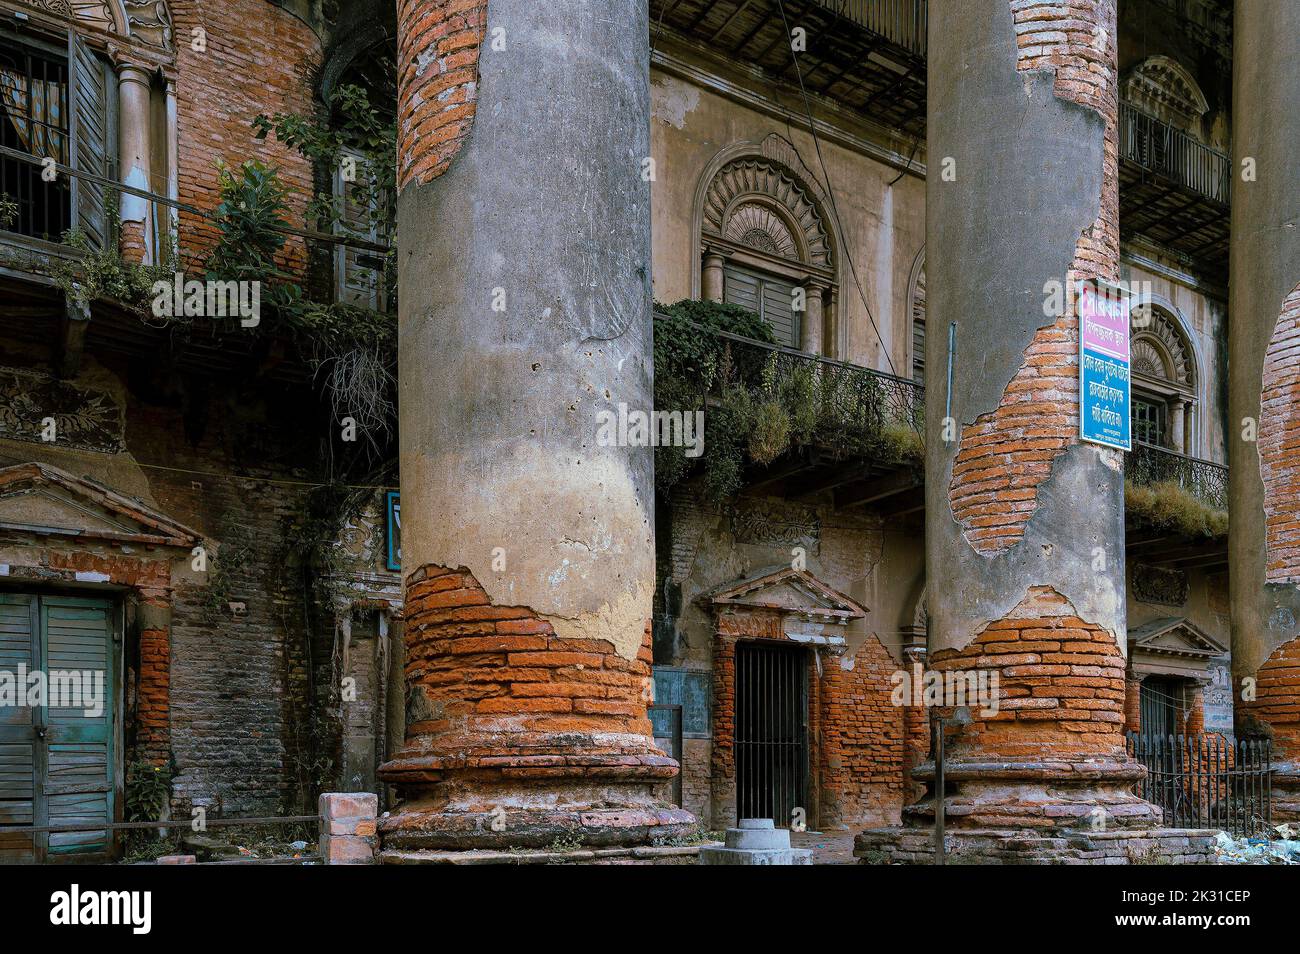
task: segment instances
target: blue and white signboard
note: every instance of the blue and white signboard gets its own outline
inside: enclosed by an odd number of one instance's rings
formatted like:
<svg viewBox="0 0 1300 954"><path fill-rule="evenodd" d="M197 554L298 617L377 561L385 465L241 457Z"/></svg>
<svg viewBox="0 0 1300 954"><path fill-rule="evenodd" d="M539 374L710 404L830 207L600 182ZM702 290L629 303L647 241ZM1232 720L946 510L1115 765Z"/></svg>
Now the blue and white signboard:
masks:
<svg viewBox="0 0 1300 954"><path fill-rule="evenodd" d="M1130 296L1119 288L1098 282L1082 282L1078 290L1077 305L1080 323L1080 436L1082 440L1127 451L1131 450L1130 406L1131 399Z"/></svg>

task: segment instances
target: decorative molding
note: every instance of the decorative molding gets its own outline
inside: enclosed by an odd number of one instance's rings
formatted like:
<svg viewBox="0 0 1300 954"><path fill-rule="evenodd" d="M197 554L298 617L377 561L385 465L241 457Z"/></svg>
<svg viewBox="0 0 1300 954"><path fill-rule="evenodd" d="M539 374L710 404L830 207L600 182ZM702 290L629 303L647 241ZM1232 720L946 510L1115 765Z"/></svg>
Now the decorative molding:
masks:
<svg viewBox="0 0 1300 954"><path fill-rule="evenodd" d="M1121 97L1160 119L1171 120L1186 130L1199 122L1210 106L1193 75L1179 63L1162 54L1149 57L1132 69L1122 82Z"/></svg>
<svg viewBox="0 0 1300 954"><path fill-rule="evenodd" d="M1178 322L1162 308L1149 302L1142 302L1136 311L1148 313L1150 319L1143 328L1134 334L1132 345L1132 368L1134 372L1167 382L1194 392L1198 381L1195 354L1191 344Z"/></svg>
<svg viewBox="0 0 1300 954"><path fill-rule="evenodd" d="M706 236L718 237L793 261L825 268L833 268L831 243L820 212L803 187L787 169L763 158L755 157L731 162L714 175L706 193L703 224Z"/></svg>
<svg viewBox="0 0 1300 954"><path fill-rule="evenodd" d="M74 447L106 453L120 453L124 448L124 412L106 392L83 388L46 375L11 369L0 369L0 438L36 443L46 443L43 439L46 418L53 418L57 445L61 447Z"/></svg>
<svg viewBox="0 0 1300 954"><path fill-rule="evenodd" d="M815 507L783 504L768 500L741 500L736 503L731 514L732 533L738 543L784 547L805 546L811 556L819 551L821 520Z"/></svg>
<svg viewBox="0 0 1300 954"><path fill-rule="evenodd" d="M1130 583L1134 597L1143 602L1174 606L1183 606L1188 599L1189 587L1187 574L1180 570L1154 567L1139 563L1133 563L1131 570L1131 578Z"/></svg>
<svg viewBox="0 0 1300 954"><path fill-rule="evenodd" d="M169 53L173 51L173 21L167 2L163 0L20 0L26 5L57 17L93 27L105 33L130 37L144 46Z"/></svg>

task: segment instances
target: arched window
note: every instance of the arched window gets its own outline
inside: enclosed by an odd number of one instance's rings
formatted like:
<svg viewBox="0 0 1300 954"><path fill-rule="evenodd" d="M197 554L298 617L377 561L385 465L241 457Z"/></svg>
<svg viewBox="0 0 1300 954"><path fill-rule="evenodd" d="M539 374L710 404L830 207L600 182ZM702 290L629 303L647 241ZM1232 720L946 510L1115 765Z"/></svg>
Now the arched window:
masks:
<svg viewBox="0 0 1300 954"><path fill-rule="evenodd" d="M1146 303L1134 309L1134 331L1131 344L1132 362L1132 434L1135 441L1190 454L1196 449L1194 420L1198 379L1194 349L1176 317L1157 304Z"/></svg>
<svg viewBox="0 0 1300 954"><path fill-rule="evenodd" d="M726 162L713 174L704 193L701 214L701 289L703 298L737 304L759 313L772 327L780 343L814 353L826 353L826 325L833 325L833 306L837 288L833 242L819 198L820 189L784 162L768 154L743 155ZM775 139L793 154L793 147L778 137L769 137L763 152L772 152L771 142Z"/></svg>

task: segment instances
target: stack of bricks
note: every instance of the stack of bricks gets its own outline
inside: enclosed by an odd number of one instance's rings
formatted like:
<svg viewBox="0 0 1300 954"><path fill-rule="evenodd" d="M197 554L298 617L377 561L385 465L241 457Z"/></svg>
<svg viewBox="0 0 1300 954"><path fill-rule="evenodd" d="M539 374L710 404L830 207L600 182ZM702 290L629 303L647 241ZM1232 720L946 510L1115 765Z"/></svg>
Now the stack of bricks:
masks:
<svg viewBox="0 0 1300 954"><path fill-rule="evenodd" d="M471 130L476 107L479 57L486 30L487 0L398 0L398 38L399 88L403 91L398 110L398 184L401 189L411 182L426 183L444 174Z"/></svg>
<svg viewBox="0 0 1300 954"><path fill-rule="evenodd" d="M607 640L565 640L557 637L551 624L526 607L495 605L468 570L428 567L409 576L406 607L407 637L406 673L409 686L418 687L439 717L408 726L408 731L444 734L473 733L475 724L507 735L576 732L651 733L645 706L651 691L651 655L649 627L636 660L624 659Z"/></svg>
<svg viewBox="0 0 1300 954"><path fill-rule="evenodd" d="M931 669L939 672L978 673L982 670L997 670L999 681L998 713L983 717L972 704L972 720L949 745L952 756L986 756L1005 759L1054 759L1124 753L1125 661L1111 633L1076 616L1068 602L1049 587L1033 587L1024 601L1005 618L989 623L973 642L960 651L942 650L933 654Z"/></svg>
<svg viewBox="0 0 1300 954"><path fill-rule="evenodd" d="M327 865L374 864L377 842L377 823L378 797L372 793L324 793L319 798L320 829L319 848L322 863Z"/></svg>
<svg viewBox="0 0 1300 954"><path fill-rule="evenodd" d="M954 515L974 548L985 554L1008 550L1022 540L1025 526L1036 508L1038 487L1049 476L1054 460L1070 445L1077 442L1078 371L1078 319L1068 306L1056 321L1040 329L1026 351L1024 365L1007 386L998 407L962 429L960 447L953 467L949 495ZM1017 71L1054 71L1056 96L1095 111L1105 123L1101 196L1097 219L1080 237L1068 276L1057 276L1057 281L1090 279L1117 280L1119 258L1117 104L1115 36L1102 25L1115 23L1114 0L1074 0L1070 2L1011 1L1018 46Z"/></svg>

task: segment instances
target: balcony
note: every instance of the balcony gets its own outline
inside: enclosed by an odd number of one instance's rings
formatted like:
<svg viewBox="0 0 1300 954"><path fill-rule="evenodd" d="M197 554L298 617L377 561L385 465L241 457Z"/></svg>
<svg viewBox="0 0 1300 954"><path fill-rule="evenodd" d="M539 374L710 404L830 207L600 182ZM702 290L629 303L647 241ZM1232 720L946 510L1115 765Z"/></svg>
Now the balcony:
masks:
<svg viewBox="0 0 1300 954"><path fill-rule="evenodd" d="M1126 552L1130 560L1148 565L1176 569L1218 569L1227 566L1228 467L1156 446L1136 443L1125 460L1126 502Z"/></svg>
<svg viewBox="0 0 1300 954"><path fill-rule="evenodd" d="M906 135L923 137L925 133L925 71L927 0L786 0L784 6L790 29L801 27L807 31L808 51L798 54L799 74L796 70L788 31L776 0L649 0L652 46L667 30L706 51L749 66L757 66L775 80L796 84L801 80L808 93L824 96Z"/></svg>
<svg viewBox="0 0 1300 954"><path fill-rule="evenodd" d="M912 381L851 364L724 332L713 332L719 348L718 370L705 384L705 407L721 408L732 389L741 388L756 407L780 406L789 419L789 448L766 463L751 463L744 477L748 490L799 500L829 497L838 511L868 507L887 514L909 514L923 510L922 472L924 417L924 389Z"/></svg>
<svg viewBox="0 0 1300 954"><path fill-rule="evenodd" d="M1226 282L1228 255L1232 171L1230 157L1128 103L1121 103L1119 136L1120 168L1120 225L1125 240L1141 235L1183 256L1189 264L1217 280Z"/></svg>

